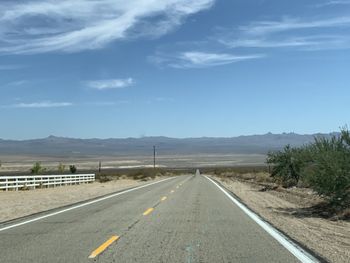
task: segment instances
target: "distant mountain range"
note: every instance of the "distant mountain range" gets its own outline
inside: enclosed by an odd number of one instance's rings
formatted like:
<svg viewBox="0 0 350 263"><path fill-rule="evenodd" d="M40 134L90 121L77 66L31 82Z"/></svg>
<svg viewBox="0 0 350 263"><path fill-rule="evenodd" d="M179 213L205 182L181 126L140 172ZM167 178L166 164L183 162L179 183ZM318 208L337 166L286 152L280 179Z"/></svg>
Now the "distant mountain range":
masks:
<svg viewBox="0 0 350 263"><path fill-rule="evenodd" d="M200 137L202 138L183 138L185 139L162 137L149 137L135 138L113 139L80 139L51 136L42 139L24 140L4 140L0 139L0 154L5 155L35 155L75 157L82 156L95 156L97 155L110 156L150 155L153 150L153 145L157 146L157 152L163 154L196 154L200 153L207 154L264 154L271 150L278 150L288 144L294 146L298 146L312 142L315 137L328 137L338 133L322 134L302 135L294 133L290 133L276 134L268 133L263 135L254 135L224 138Z"/></svg>

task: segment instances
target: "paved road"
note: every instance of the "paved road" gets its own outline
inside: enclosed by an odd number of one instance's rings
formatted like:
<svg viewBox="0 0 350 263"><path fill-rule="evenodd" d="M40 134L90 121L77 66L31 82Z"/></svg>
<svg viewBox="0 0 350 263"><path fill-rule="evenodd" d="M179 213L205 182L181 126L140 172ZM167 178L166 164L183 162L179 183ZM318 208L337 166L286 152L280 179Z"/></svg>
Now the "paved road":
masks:
<svg viewBox="0 0 350 263"><path fill-rule="evenodd" d="M33 262L37 263L62 262L186 262L299 262L296 258L243 212L215 185L202 175L182 176L129 192L89 205L6 230L0 232L0 262Z"/></svg>

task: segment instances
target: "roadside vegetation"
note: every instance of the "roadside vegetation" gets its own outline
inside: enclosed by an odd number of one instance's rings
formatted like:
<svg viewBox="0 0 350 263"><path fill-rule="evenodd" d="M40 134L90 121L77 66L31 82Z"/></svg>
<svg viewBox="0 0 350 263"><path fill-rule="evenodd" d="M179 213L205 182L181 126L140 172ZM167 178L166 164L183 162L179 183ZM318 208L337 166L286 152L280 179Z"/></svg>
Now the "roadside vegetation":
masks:
<svg viewBox="0 0 350 263"><path fill-rule="evenodd" d="M225 167L208 167L199 170L203 174L207 174L214 175L221 178L236 179L243 181L255 183L259 184L267 189L273 189L277 187L275 184L274 180L271 176L269 172L269 167L265 165L266 166L247 166Z"/></svg>
<svg viewBox="0 0 350 263"><path fill-rule="evenodd" d="M216 167L201 169L201 173L212 174L224 180L240 181L252 184L257 187L258 191L271 191L278 196L285 198L289 201L297 203L305 207L304 213L327 218L350 220L350 132L344 128L340 133L329 138L315 138L314 142L300 147L294 147L287 145L280 151L269 152L267 156L267 165L263 166L221 167Z"/></svg>
<svg viewBox="0 0 350 263"><path fill-rule="evenodd" d="M67 172L74 174L77 172L77 167L74 165L69 165L69 170L67 171L66 167L67 166L62 163L59 163L57 167L57 170L50 170L42 166L43 165L39 162L35 162L30 170L30 172L31 174L36 175L45 173L50 174L59 172L57 173L62 174L67 174Z"/></svg>
<svg viewBox="0 0 350 263"><path fill-rule="evenodd" d="M66 167L63 163L59 163L57 169L59 173L64 173L66 168Z"/></svg>
<svg viewBox="0 0 350 263"><path fill-rule="evenodd" d="M46 171L46 169L42 166L40 162L36 162L30 170L31 174L37 175Z"/></svg>
<svg viewBox="0 0 350 263"><path fill-rule="evenodd" d="M75 174L77 171L77 169L75 165L71 165L70 164L69 169L72 174Z"/></svg>
<svg viewBox="0 0 350 263"><path fill-rule="evenodd" d="M324 138L316 138L313 143L300 147L294 148L288 145L281 151L273 152L268 153L267 163L272 165L272 170L271 175L274 180L286 187L295 186L305 186L311 188L321 196L326 199L331 206L341 208L349 207L350 203L350 132L344 128L338 136L334 135L330 139Z"/></svg>

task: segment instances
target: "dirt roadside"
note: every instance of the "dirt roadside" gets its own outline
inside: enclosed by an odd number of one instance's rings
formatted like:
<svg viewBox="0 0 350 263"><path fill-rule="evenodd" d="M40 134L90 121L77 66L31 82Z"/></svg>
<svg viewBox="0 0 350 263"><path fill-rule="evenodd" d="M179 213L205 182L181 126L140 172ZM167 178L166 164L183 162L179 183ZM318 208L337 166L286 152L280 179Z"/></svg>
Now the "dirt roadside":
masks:
<svg viewBox="0 0 350 263"><path fill-rule="evenodd" d="M341 220L333 221L305 212L309 209L310 203L316 202L318 197L310 191L301 193L298 189L292 190L267 190L257 184L245 182L231 177L230 178L211 176L236 195L250 208L273 225L318 254L329 261L337 263L344 262L350 262L350 222Z"/></svg>
<svg viewBox="0 0 350 263"><path fill-rule="evenodd" d="M10 191L8 192L0 191L0 223L6 221L36 213L60 207L78 202L83 201L131 187L137 186L166 178L167 177L158 177L158 178L145 181L126 179L114 180L104 183L96 182L87 184L64 186L53 188L49 188L24 191Z"/></svg>

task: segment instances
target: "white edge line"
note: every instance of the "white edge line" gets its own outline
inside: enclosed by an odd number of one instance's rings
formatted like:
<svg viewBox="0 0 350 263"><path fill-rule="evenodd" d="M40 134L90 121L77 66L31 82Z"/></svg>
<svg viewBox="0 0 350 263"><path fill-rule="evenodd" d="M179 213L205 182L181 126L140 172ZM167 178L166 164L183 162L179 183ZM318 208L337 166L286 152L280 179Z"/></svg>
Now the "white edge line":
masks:
<svg viewBox="0 0 350 263"><path fill-rule="evenodd" d="M276 240L299 260L304 263L311 263L320 262L318 260L291 240L271 225L261 219L258 215L254 213L250 210L243 204L236 199L218 184L209 177L204 176L209 180L215 185L244 212L254 221Z"/></svg>
<svg viewBox="0 0 350 263"><path fill-rule="evenodd" d="M126 190L113 194L91 201L81 204L65 209L52 213L35 218L15 224L0 228L0 232L13 228L30 223L43 219L57 215L66 212L79 208L86 206L112 198L119 195L123 194L140 189L146 187L166 181L172 179L176 178L177 177L172 177L170 178L164 179L159 181L140 186L130 189Z"/></svg>

